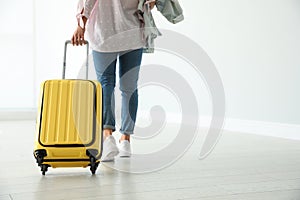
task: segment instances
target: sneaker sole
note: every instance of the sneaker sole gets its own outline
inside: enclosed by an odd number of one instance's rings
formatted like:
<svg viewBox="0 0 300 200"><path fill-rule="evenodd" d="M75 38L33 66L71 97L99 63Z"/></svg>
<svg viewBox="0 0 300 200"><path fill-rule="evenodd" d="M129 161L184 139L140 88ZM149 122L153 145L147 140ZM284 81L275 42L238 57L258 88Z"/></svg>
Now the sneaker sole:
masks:
<svg viewBox="0 0 300 200"><path fill-rule="evenodd" d="M102 157L101 162L109 162L114 161L114 157L118 155L119 153L119 151L113 151L111 152L103 158Z"/></svg>
<svg viewBox="0 0 300 200"><path fill-rule="evenodd" d="M119 155L119 157L131 157L131 153L125 152L120 152Z"/></svg>

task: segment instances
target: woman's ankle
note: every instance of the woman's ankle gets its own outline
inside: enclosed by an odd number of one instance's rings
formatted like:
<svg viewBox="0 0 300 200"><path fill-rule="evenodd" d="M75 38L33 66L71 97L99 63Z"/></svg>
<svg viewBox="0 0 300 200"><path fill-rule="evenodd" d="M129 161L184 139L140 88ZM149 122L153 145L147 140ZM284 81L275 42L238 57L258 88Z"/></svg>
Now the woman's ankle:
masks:
<svg viewBox="0 0 300 200"><path fill-rule="evenodd" d="M130 135L124 134L122 134L120 140L119 139L120 142L124 140L126 140L130 142Z"/></svg>
<svg viewBox="0 0 300 200"><path fill-rule="evenodd" d="M103 129L103 135L104 139L105 139L110 136L112 135L112 129Z"/></svg>

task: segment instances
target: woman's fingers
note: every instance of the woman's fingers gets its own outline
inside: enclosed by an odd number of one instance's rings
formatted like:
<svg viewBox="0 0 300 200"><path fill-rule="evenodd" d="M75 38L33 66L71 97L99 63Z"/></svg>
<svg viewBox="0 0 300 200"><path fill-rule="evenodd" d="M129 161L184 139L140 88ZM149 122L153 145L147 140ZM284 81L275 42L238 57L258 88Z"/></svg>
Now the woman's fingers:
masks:
<svg viewBox="0 0 300 200"><path fill-rule="evenodd" d="M85 44L84 39L84 30L79 27L78 27L74 33L71 40L72 44L77 46L80 45L81 45Z"/></svg>
<svg viewBox="0 0 300 200"><path fill-rule="evenodd" d="M155 2L151 2L150 5L150 9L153 9L155 5L156 2L154 1Z"/></svg>
<svg viewBox="0 0 300 200"><path fill-rule="evenodd" d="M77 35L76 31L75 31L72 37L71 41L73 46L76 45L76 33Z"/></svg>
<svg viewBox="0 0 300 200"><path fill-rule="evenodd" d="M74 45L78 46L78 34L75 32L72 37L72 41L71 39L72 43L73 47Z"/></svg>
<svg viewBox="0 0 300 200"><path fill-rule="evenodd" d="M80 46L81 44L81 37L78 33L77 38L77 42Z"/></svg>
<svg viewBox="0 0 300 200"><path fill-rule="evenodd" d="M80 40L80 45L84 45L85 44L84 41L84 35L81 35Z"/></svg>
<svg viewBox="0 0 300 200"><path fill-rule="evenodd" d="M148 3L150 5L150 9L153 9L155 5L156 1L157 0L147 0L145 4L147 5Z"/></svg>
<svg viewBox="0 0 300 200"><path fill-rule="evenodd" d="M75 42L74 33L71 40L72 45L74 46Z"/></svg>

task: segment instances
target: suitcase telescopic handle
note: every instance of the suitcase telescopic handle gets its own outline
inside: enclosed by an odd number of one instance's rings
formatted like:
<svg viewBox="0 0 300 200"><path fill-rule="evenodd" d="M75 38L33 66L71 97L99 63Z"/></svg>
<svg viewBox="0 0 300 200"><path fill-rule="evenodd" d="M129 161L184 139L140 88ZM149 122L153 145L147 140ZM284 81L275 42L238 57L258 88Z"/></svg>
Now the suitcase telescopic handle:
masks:
<svg viewBox="0 0 300 200"><path fill-rule="evenodd" d="M67 48L68 44L71 44L71 40L66 40L65 42L64 55L63 66L62 79L65 79L66 66L66 62ZM89 42L85 40L84 42L85 42L87 48L86 55L86 79L88 79L88 68L89 62L88 63L89 58L88 60L89 52Z"/></svg>

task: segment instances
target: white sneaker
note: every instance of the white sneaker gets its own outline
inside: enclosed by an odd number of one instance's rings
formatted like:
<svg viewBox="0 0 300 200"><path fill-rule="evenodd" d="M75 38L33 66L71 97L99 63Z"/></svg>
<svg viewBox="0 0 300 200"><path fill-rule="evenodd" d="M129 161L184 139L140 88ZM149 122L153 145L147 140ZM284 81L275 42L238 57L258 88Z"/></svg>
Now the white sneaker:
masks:
<svg viewBox="0 0 300 200"><path fill-rule="evenodd" d="M102 154L101 161L104 162L114 161L114 157L118 155L119 151L116 144L115 138L112 136L107 136L103 143L103 150Z"/></svg>
<svg viewBox="0 0 300 200"><path fill-rule="evenodd" d="M122 140L119 144L119 153L120 151L119 156L122 157L130 157L131 155L131 146L129 141L127 140Z"/></svg>

